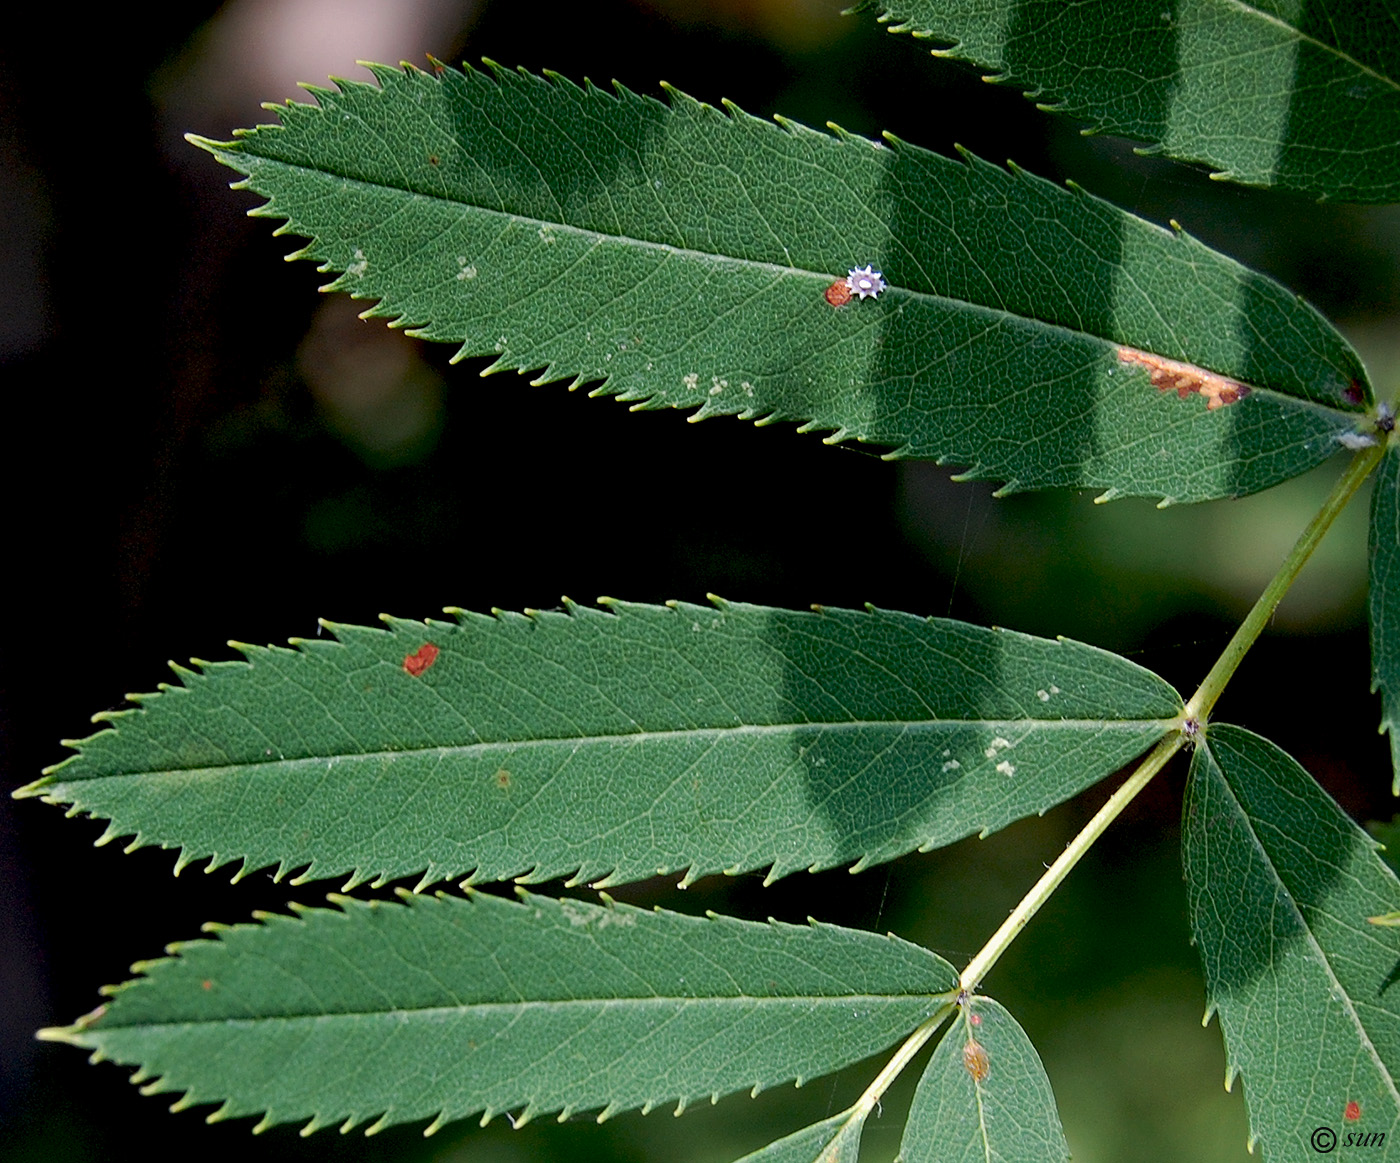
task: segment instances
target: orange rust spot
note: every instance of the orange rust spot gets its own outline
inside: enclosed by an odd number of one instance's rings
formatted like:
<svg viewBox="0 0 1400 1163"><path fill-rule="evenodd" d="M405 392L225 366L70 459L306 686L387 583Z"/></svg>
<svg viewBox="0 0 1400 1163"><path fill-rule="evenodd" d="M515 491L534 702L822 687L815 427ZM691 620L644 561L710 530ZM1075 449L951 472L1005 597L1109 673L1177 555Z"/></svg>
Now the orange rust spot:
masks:
<svg viewBox="0 0 1400 1163"><path fill-rule="evenodd" d="M420 676L435 663L440 652L438 647L429 643L423 645L416 653L408 655L404 660L402 665L405 672L414 677Z"/></svg>
<svg viewBox="0 0 1400 1163"><path fill-rule="evenodd" d="M979 1026L982 1022L981 1014L971 1013L968 1017L969 1024L973 1026Z"/></svg>
<svg viewBox="0 0 1400 1163"><path fill-rule="evenodd" d="M494 779L497 786L502 790L507 790L511 784L511 777L508 770L501 768L495 774Z"/></svg>
<svg viewBox="0 0 1400 1163"><path fill-rule="evenodd" d="M980 1083L986 1080L989 1074L990 1066L986 1050L973 1039L969 1038L963 1049L963 1065L975 1082Z"/></svg>
<svg viewBox="0 0 1400 1163"><path fill-rule="evenodd" d="M201 988L206 991L212 990L214 983L209 979L203 979L201 982Z"/></svg>
<svg viewBox="0 0 1400 1163"><path fill-rule="evenodd" d="M1345 1120L1350 1121L1358 1121L1361 1116L1361 1108L1359 1102L1352 1100L1346 1104L1344 1115Z"/></svg>
<svg viewBox="0 0 1400 1163"><path fill-rule="evenodd" d="M1151 382L1162 391L1174 390L1180 399L1185 400L1192 394L1199 394L1207 400L1207 411L1213 411L1244 398L1250 391L1248 386L1191 364L1173 360L1129 347L1121 347L1116 350L1119 361L1125 364L1141 366L1149 370Z"/></svg>
<svg viewBox="0 0 1400 1163"><path fill-rule="evenodd" d="M841 307L848 303L852 297L851 290L846 279L838 279L827 288L824 293L827 302L834 307Z"/></svg>

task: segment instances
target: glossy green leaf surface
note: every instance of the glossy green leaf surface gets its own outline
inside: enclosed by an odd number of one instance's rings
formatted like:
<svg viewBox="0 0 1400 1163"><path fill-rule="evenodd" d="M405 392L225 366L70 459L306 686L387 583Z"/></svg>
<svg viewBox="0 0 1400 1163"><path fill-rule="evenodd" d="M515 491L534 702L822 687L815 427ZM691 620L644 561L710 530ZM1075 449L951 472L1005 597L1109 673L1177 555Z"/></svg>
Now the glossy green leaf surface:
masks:
<svg viewBox="0 0 1400 1163"><path fill-rule="evenodd" d="M1376 853L1376 843L1356 826L1307 772L1279 748L1242 728L1212 724L1193 759L1184 809L1183 850L1193 931L1205 968L1209 1014L1218 1013L1226 1044L1228 1080L1243 1076L1253 1138L1262 1143L1264 1159L1308 1158L1315 1129L1383 1134L1392 1142L1400 1131L1400 988L1400 930L1373 925L1367 919L1400 908L1400 883Z"/></svg>
<svg viewBox="0 0 1400 1163"><path fill-rule="evenodd" d="M203 858L361 880L425 873L425 882L469 873L481 881L512 877L619 882L688 869L688 878L771 866L773 876L856 861L862 864L945 843L1045 810L1127 763L1172 729L1182 701L1167 683L1126 659L1080 644L880 611L792 612L715 600L714 607L626 605L491 617L457 611L455 622L387 620L387 629L333 626L337 640L298 641L295 649L241 647L248 661L208 664L130 710L96 716L113 727L79 743L79 752L23 791L111 820L107 834L182 849L180 863Z"/></svg>
<svg viewBox="0 0 1400 1163"><path fill-rule="evenodd" d="M738 1163L858 1163L860 1139L865 1117L855 1117L851 1111L846 1111L793 1133L743 1157Z"/></svg>
<svg viewBox="0 0 1400 1163"><path fill-rule="evenodd" d="M542 370L539 381L567 379L640 406L779 421L889 448L892 456L934 458L1016 489L1065 485L1188 501L1238 495L1280 482L1328 458L1370 397L1362 365L1338 332L1291 293L1182 234L1158 228L1087 195L969 157L953 161L894 139L877 142L716 110L673 91L671 103L507 71L426 74L375 67L381 87L341 81L339 91L314 90L318 104L278 107L282 124L246 131L230 144L195 139L269 201L254 213L287 220L281 229L312 239L299 254L342 274L330 286L378 302L371 312L469 355L495 356L494 369ZM890 286L878 296L833 306L824 293L853 267L881 269Z"/></svg>
<svg viewBox="0 0 1400 1163"><path fill-rule="evenodd" d="M1369 539L1369 586L1368 605L1372 659L1372 688L1382 693L1381 729L1390 736L1393 791L1400 796L1400 449L1393 445L1387 451L1375 475L1371 507Z"/></svg>
<svg viewBox="0 0 1400 1163"><path fill-rule="evenodd" d="M964 1010L934 1051L920 1081L907 1121L898 1163L1056 1163L1070 1158L1049 1081L1036 1051L1020 1025L998 1002L978 996Z"/></svg>
<svg viewBox="0 0 1400 1163"><path fill-rule="evenodd" d="M824 925L761 924L525 895L519 904L487 895L414 897L399 905L339 898L340 910L318 909L217 930L219 940L184 943L175 956L135 967L144 975L115 989L109 1004L70 1027L44 1033L123 1064L138 1065L150 1093L183 1093L178 1106L219 1101L218 1118L262 1115L262 1125L305 1119L311 1127L378 1120L380 1125L430 1118L439 1123L471 1115L649 1107L817 1076L881 1050L937 1009L957 983L954 968L930 952L895 938Z"/></svg>
<svg viewBox="0 0 1400 1163"><path fill-rule="evenodd" d="M874 0L856 10L874 10L896 30L952 45L935 52L971 62L998 81L1023 87L1042 107L1083 119L1095 130L1152 142L1150 151L1207 164L1222 177L1252 185L1279 186L1327 199L1368 202L1400 201L1400 10L1389 0L1288 0L1170 0Z"/></svg>

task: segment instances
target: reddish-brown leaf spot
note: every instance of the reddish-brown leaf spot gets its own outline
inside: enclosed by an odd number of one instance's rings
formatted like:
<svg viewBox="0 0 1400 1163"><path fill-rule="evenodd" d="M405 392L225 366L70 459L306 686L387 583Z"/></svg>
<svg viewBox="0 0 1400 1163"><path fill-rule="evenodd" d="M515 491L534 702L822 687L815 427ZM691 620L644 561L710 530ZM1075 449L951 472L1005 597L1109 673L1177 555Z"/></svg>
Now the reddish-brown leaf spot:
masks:
<svg viewBox="0 0 1400 1163"><path fill-rule="evenodd" d="M201 982L201 988L206 991L212 990L214 983L209 979L203 979Z"/></svg>
<svg viewBox="0 0 1400 1163"><path fill-rule="evenodd" d="M1359 380L1353 379L1350 384L1343 392L1344 397L1349 403L1356 404L1361 404L1364 400L1365 396L1363 386Z"/></svg>
<svg viewBox="0 0 1400 1163"><path fill-rule="evenodd" d="M1162 391L1175 390L1181 400L1186 400L1193 392L1207 399L1207 409L1212 411L1237 401L1248 395L1250 390L1248 386L1196 366L1127 347L1120 347L1117 351L1118 360L1125 364L1141 366L1148 369L1151 382Z"/></svg>
<svg viewBox="0 0 1400 1163"><path fill-rule="evenodd" d="M980 1083L986 1080L989 1074L990 1065L986 1050L973 1039L969 1038L963 1049L963 1065L975 1082Z"/></svg>
<svg viewBox="0 0 1400 1163"><path fill-rule="evenodd" d="M432 165L436 166L440 164L440 160L439 156L435 154L431 154L428 159Z"/></svg>
<svg viewBox="0 0 1400 1163"><path fill-rule="evenodd" d="M834 307L842 307L852 299L852 292L845 278L834 281L825 291L824 295L828 303Z"/></svg>
<svg viewBox="0 0 1400 1163"><path fill-rule="evenodd" d="M508 790L511 784L511 776L508 770L502 768L497 771L494 776L495 782L501 790Z"/></svg>
<svg viewBox="0 0 1400 1163"><path fill-rule="evenodd" d="M1359 1102L1352 1100L1346 1104L1344 1115L1346 1121L1358 1121L1361 1117L1361 1108Z"/></svg>
<svg viewBox="0 0 1400 1163"><path fill-rule="evenodd" d="M982 1019L980 1015L972 1012L968 1017L969 1024L973 1026L980 1026L982 1022Z"/></svg>
<svg viewBox="0 0 1400 1163"><path fill-rule="evenodd" d="M439 648L429 642L423 645L416 653L408 655L404 660L402 665L405 672L414 677L420 676L435 663L439 654Z"/></svg>

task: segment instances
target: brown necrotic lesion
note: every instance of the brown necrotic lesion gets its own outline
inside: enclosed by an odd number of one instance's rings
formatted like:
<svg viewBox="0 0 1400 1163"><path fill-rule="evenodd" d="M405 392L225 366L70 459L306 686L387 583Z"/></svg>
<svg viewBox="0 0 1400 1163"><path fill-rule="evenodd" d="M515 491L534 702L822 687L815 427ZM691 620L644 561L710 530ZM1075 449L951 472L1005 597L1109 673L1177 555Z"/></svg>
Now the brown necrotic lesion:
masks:
<svg viewBox="0 0 1400 1163"><path fill-rule="evenodd" d="M1116 355L1121 363L1143 367L1148 370L1151 382L1162 391L1174 390L1183 401L1194 393L1206 398L1208 410L1215 410L1235 402L1249 394L1248 386L1197 366L1128 347L1119 347Z"/></svg>

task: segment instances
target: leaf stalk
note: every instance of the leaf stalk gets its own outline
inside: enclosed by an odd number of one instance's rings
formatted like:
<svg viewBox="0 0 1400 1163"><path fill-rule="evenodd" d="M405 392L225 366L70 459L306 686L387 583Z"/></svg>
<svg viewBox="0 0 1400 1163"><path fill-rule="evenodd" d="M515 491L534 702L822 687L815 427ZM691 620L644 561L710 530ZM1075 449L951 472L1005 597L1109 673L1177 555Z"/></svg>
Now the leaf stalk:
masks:
<svg viewBox="0 0 1400 1163"><path fill-rule="evenodd" d="M1380 462L1385 450L1384 440L1359 452L1305 529L1195 693L1186 704L1180 729L1159 742L1134 772L1075 837L964 970L959 981L963 990L974 991L1012 942L1097 839L1176 752L1198 736L1221 693L1303 567L1337 516Z"/></svg>
<svg viewBox="0 0 1400 1163"><path fill-rule="evenodd" d="M1380 462L1387 445L1383 440L1357 453L1320 509L1309 523L1278 570L1186 706L1186 720L1203 726L1216 702L1248 651L1268 623L1281 600L1338 515Z"/></svg>
<svg viewBox="0 0 1400 1163"><path fill-rule="evenodd" d="M966 967L960 978L960 988L970 992L974 990L1014 940L1097 839L1168 761L1188 741L1185 733L1177 730L1159 742L1130 776L1073 839L1011 913L983 948Z"/></svg>

